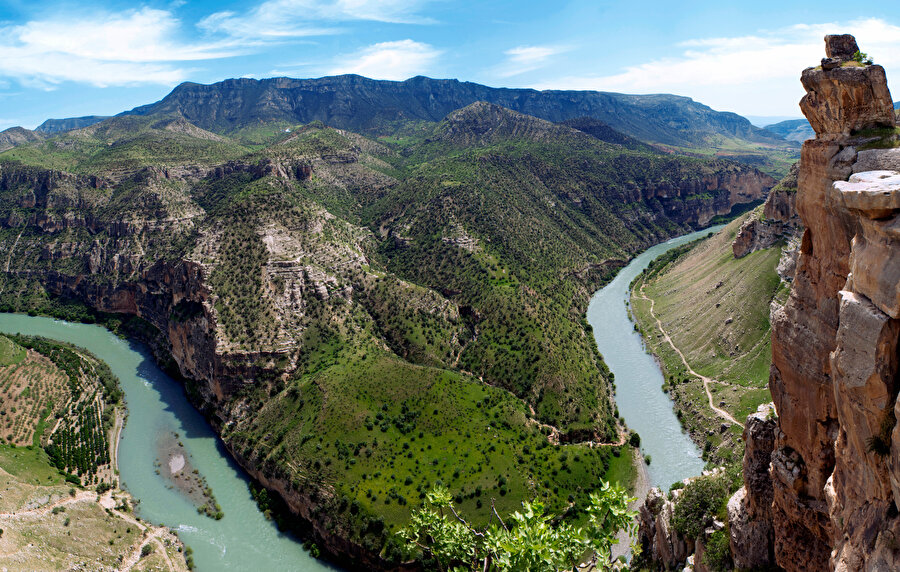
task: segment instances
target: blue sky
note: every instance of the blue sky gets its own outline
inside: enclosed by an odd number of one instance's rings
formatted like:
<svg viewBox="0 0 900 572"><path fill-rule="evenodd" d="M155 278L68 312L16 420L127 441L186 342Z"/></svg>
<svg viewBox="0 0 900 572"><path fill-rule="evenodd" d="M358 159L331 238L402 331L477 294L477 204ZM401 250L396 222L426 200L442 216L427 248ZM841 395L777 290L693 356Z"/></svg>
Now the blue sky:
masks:
<svg viewBox="0 0 900 572"><path fill-rule="evenodd" d="M900 2L865 4L865 13L850 13L847 2L800 2L759 0L752 2L567 0L467 2L444 0L190 0L127 2L0 0L0 130L16 124L32 128L47 118L115 113L160 99L181 81L208 83L232 77L313 77L350 72L383 79L404 79L416 75L467 80L495 86L601 90L631 93L673 93L689 96L714 108L748 115L799 116L800 71L824 56L823 35L834 32L856 34L862 49L884 66L900 90Z"/></svg>

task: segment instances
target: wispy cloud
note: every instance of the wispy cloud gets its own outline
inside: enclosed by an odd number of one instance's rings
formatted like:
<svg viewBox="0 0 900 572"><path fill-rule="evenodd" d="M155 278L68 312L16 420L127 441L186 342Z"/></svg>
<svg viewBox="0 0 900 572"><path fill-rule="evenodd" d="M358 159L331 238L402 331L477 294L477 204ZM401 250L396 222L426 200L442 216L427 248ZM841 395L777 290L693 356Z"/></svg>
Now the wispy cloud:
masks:
<svg viewBox="0 0 900 572"><path fill-rule="evenodd" d="M172 84L185 79L186 73L177 63L228 57L240 52L229 44L221 42L199 43L185 43L177 39L180 23L170 11L143 8L119 13L105 13L79 17L58 16L51 19L29 21L23 24L0 28L0 76L18 79L24 85L49 89L64 81L77 81L99 86L157 83Z"/></svg>
<svg viewBox="0 0 900 572"><path fill-rule="evenodd" d="M509 77L521 74L541 68L548 64L554 56L570 50L570 48L563 46L542 45L544 46L519 46L503 52L507 57L506 61L497 68L496 72L499 77Z"/></svg>
<svg viewBox="0 0 900 572"><path fill-rule="evenodd" d="M353 73L379 79L402 80L416 75L428 73L437 61L442 52L430 45L407 39L406 40L378 43L367 47L353 54L339 57L337 64L328 72L332 74L344 74Z"/></svg>
<svg viewBox="0 0 900 572"><path fill-rule="evenodd" d="M341 28L331 25L343 22L364 21L410 24L425 24L434 23L431 19L418 14L423 0L266 0L244 14L231 11L216 12L200 21L199 28L209 33L219 33L249 41L267 42L302 37L328 35L341 32Z"/></svg>
<svg viewBox="0 0 900 572"><path fill-rule="evenodd" d="M881 19L870 18L838 23L799 25L738 37L703 38L690 40L673 48L677 55L628 66L620 73L602 76L570 76L544 82L536 87L549 88L590 89L639 93L676 93L690 96L719 109L736 109L745 113L776 114L785 112L783 101L798 100L803 92L799 82L800 71L806 67L817 64L824 55L824 35L831 33L852 33L861 41L861 49L874 57L876 62L888 68L900 66L900 27Z"/></svg>

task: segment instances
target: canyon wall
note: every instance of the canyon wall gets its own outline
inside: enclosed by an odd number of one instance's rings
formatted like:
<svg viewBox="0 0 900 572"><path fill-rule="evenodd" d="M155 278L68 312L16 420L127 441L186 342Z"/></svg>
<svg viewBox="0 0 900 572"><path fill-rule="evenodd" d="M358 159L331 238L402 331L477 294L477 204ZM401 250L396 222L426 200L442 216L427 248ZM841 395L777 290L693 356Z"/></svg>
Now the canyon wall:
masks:
<svg viewBox="0 0 900 572"><path fill-rule="evenodd" d="M807 92L800 105L818 136L803 143L796 207L805 227L791 293L786 306L773 311L770 387L778 416L770 437L760 438L747 428L747 455L757 455L753 464L745 460L745 487L732 500L732 548L736 564L776 565L787 570L894 570L900 565L898 503L900 497L900 428L897 424L898 337L900 333L900 216L900 149L895 149L894 113L883 67L852 62L857 42L850 36L827 36L823 66L805 69L801 80ZM766 542L746 542L746 527L740 525L745 515L767 523Z"/></svg>
<svg viewBox="0 0 900 572"><path fill-rule="evenodd" d="M781 266L785 265L785 259L790 259L788 272L779 267L779 274L788 280L792 279L795 269L797 249L793 246L803 231L803 226L796 209L797 185L800 163L796 162L788 173L776 186L771 189L762 208L757 211L741 226L732 245L734 257L741 258L753 252L771 247L781 241L787 242Z"/></svg>

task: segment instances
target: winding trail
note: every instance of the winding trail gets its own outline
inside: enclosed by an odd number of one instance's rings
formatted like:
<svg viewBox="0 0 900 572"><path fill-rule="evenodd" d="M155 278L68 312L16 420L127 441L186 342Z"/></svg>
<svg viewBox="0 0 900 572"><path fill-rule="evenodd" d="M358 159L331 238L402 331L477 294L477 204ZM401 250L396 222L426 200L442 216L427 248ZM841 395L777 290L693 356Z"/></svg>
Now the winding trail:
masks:
<svg viewBox="0 0 900 572"><path fill-rule="evenodd" d="M139 540L134 546L131 554L121 565L119 571L128 571L133 569L141 559L141 550L143 546L152 542L156 545L156 549L162 551L163 557L167 565L170 572L174 571L172 563L165 551L165 547L158 537L166 530L162 528L157 528L143 536Z"/></svg>
<svg viewBox="0 0 900 572"><path fill-rule="evenodd" d="M709 383L721 383L716 380L700 374L692 369L681 350L674 344L671 338L664 328L661 322L654 312L655 301L644 294L644 285L642 282L639 292L639 298L650 302L650 314L655 320L660 331L665 339L672 348L679 356L687 371L694 376L701 379L708 399L709 407L720 417L734 424L743 428L745 426L736 420L726 411L715 406L712 394L709 388Z"/></svg>
<svg viewBox="0 0 900 572"><path fill-rule="evenodd" d="M96 492L87 490L78 492L76 496L64 497L53 502L49 502L37 508L24 510L8 513L0 513L0 519L8 519L13 520L31 516L42 516L52 511L54 508L87 501L93 501L97 497Z"/></svg>

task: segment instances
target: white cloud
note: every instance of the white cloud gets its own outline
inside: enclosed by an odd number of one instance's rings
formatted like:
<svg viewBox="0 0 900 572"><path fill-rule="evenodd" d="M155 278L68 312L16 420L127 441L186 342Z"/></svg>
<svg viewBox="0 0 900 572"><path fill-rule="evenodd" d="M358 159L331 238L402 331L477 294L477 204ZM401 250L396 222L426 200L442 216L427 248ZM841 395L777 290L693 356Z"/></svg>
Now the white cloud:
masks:
<svg viewBox="0 0 900 572"><path fill-rule="evenodd" d="M569 48L562 46L553 46L545 45L543 46L521 46L505 51L504 54L508 56L506 61L498 68L496 72L499 77L509 77L538 69L546 65L552 57L569 50Z"/></svg>
<svg viewBox="0 0 900 572"><path fill-rule="evenodd" d="M571 76L545 82L537 87L551 89L590 89L636 93L673 93L687 95L714 108L758 115L799 114L797 103L804 92L799 81L800 72L805 68L817 64L824 55L824 36L829 33L852 33L861 44L861 50L868 53L887 69L890 78L892 68L900 68L900 27L880 19L869 18L840 23L798 25L741 37L695 39L680 44L681 54L625 67L621 73L602 76Z"/></svg>
<svg viewBox="0 0 900 572"><path fill-rule="evenodd" d="M145 8L119 13L109 13L76 18L63 16L0 28L0 76L15 78L25 85L49 89L64 81L83 82L98 86L156 83L161 84L177 83L186 77L186 71L173 63L227 57L239 53L224 43L193 44L180 42L175 38L181 23L168 11Z"/></svg>
<svg viewBox="0 0 900 572"><path fill-rule="evenodd" d="M376 21L390 23L421 24L434 23L431 19L419 16L417 12L422 2L418 0L266 0L248 12L241 14L231 11L217 12L203 19L198 25L203 30L213 33L221 33L246 40L269 41L288 38L327 35L341 32L340 28L321 26L320 22Z"/></svg>
<svg viewBox="0 0 900 572"><path fill-rule="evenodd" d="M401 80L417 75L427 73L436 62L442 52L428 44L407 40L378 43L367 47L353 54L339 58L338 63L328 72L332 74L358 74L378 79Z"/></svg>

